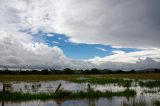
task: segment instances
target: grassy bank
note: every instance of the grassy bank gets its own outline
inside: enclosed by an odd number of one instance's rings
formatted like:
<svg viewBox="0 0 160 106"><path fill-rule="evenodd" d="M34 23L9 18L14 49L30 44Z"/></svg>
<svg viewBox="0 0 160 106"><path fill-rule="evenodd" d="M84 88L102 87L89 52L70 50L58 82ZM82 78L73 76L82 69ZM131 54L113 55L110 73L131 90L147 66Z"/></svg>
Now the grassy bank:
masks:
<svg viewBox="0 0 160 106"><path fill-rule="evenodd" d="M93 76L91 77L90 75L90 78L84 79L76 79L70 80L76 83L82 83L86 82L94 84L115 84L119 86L127 87L131 87L131 85L133 86L139 84L139 86L144 87L152 88L156 87L160 87L160 81L158 80L131 80L127 79L117 78L107 77L109 78L103 77ZM133 82L136 82L137 84L132 85Z"/></svg>
<svg viewBox="0 0 160 106"><path fill-rule="evenodd" d="M71 98L91 98L106 97L119 96L123 96L128 97L137 95L135 94L137 93L133 90L124 90L126 91L116 92L108 92L110 91L103 92L97 91L79 92L75 93L64 91L60 91L56 93L48 93L32 94L28 93L12 92L0 92L0 100L34 100L38 99L42 100L51 99L56 99Z"/></svg>
<svg viewBox="0 0 160 106"><path fill-rule="evenodd" d="M99 74L95 75L84 75L80 74L76 75L0 75L0 82L11 81L41 81L56 80L72 80L82 77L91 78L89 77L94 76L98 78L103 78L107 79L116 78L120 79L125 78L131 79L135 79L139 80L137 79L147 80L151 79L152 80L160 80L160 73L150 73L152 74L145 73L147 74L143 73L137 73L133 74L111 74L97 75Z"/></svg>
<svg viewBox="0 0 160 106"><path fill-rule="evenodd" d="M0 82L13 81L43 81L58 80L71 80L76 79L82 76L80 75L0 75Z"/></svg>
<svg viewBox="0 0 160 106"><path fill-rule="evenodd" d="M101 77L104 78L102 77L109 78L126 78L131 79L144 80L160 80L160 73L135 73L133 74L108 74L98 76Z"/></svg>

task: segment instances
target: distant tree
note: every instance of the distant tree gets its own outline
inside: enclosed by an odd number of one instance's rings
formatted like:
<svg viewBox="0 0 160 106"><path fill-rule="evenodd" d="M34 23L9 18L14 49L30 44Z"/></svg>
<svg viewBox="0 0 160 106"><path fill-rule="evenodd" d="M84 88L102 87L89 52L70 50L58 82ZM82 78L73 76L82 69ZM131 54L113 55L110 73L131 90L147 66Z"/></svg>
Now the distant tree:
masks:
<svg viewBox="0 0 160 106"><path fill-rule="evenodd" d="M113 72L112 70L108 69L104 69L100 72L103 74L109 74Z"/></svg>
<svg viewBox="0 0 160 106"><path fill-rule="evenodd" d="M7 66L4 66L4 71L9 71Z"/></svg>
<svg viewBox="0 0 160 106"><path fill-rule="evenodd" d="M91 71L92 74L99 74L99 70L95 68L92 68Z"/></svg>
<svg viewBox="0 0 160 106"><path fill-rule="evenodd" d="M50 71L47 69L43 69L42 71L41 69L41 74L47 75L45 74L50 74Z"/></svg>
<svg viewBox="0 0 160 106"><path fill-rule="evenodd" d="M64 72L62 70L50 69L51 73L54 74L62 74Z"/></svg>
<svg viewBox="0 0 160 106"><path fill-rule="evenodd" d="M74 70L73 70L69 68L65 68L63 72L65 73L63 74L74 74Z"/></svg>
<svg viewBox="0 0 160 106"><path fill-rule="evenodd" d="M82 71L81 70L81 74L90 74L90 70L87 69Z"/></svg>
<svg viewBox="0 0 160 106"><path fill-rule="evenodd" d="M154 73L160 73L160 69L154 69Z"/></svg>
<svg viewBox="0 0 160 106"><path fill-rule="evenodd" d="M135 69L134 71L133 69L129 72L134 73L135 73Z"/></svg>
<svg viewBox="0 0 160 106"><path fill-rule="evenodd" d="M122 70L118 70L115 72L120 74L121 73L126 73Z"/></svg>

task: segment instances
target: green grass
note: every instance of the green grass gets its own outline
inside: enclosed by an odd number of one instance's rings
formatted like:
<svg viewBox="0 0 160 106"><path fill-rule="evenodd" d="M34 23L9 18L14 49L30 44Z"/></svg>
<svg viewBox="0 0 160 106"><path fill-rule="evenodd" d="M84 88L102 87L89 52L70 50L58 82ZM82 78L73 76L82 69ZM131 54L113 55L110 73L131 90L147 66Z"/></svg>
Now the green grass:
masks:
<svg viewBox="0 0 160 106"><path fill-rule="evenodd" d="M108 92L110 91L103 92L97 91L79 92L75 93L64 91L60 91L56 93L48 93L32 94L28 93L12 92L0 92L0 100L34 100L38 99L42 100L51 99L55 99L70 98L91 98L106 97L119 96L123 96L128 97L137 95L135 94L137 93L133 90L124 90L126 91L116 92Z"/></svg>
<svg viewBox="0 0 160 106"><path fill-rule="evenodd" d="M144 90L144 93L158 93L160 91L156 90L158 91L154 90Z"/></svg>
<svg viewBox="0 0 160 106"><path fill-rule="evenodd" d="M139 85L142 87L146 87L151 88L156 87L160 87L160 81L138 81Z"/></svg>
<svg viewBox="0 0 160 106"><path fill-rule="evenodd" d="M89 77L94 76L98 78L107 79L113 79L111 78L121 79L126 78L131 79L135 79L139 80L140 79L147 80L151 79L152 80L160 80L160 73L152 73L150 74L146 73L148 74L142 73L137 73L133 74L112 74L96 75L80 75L82 74L76 75L0 75L0 82L13 81L42 81L57 80L72 80L82 77L89 78L87 77L91 78Z"/></svg>
<svg viewBox="0 0 160 106"><path fill-rule="evenodd" d="M111 78L126 78L130 79L143 80L160 80L160 73L135 73L131 74L110 74L100 75L100 77Z"/></svg>
<svg viewBox="0 0 160 106"><path fill-rule="evenodd" d="M160 100L159 102L158 100L154 102L154 105L156 106L160 106Z"/></svg>
<svg viewBox="0 0 160 106"><path fill-rule="evenodd" d="M132 82L132 80L117 79L109 78L111 79L107 78L103 78L91 77L87 79L75 79L70 81L78 83L86 82L94 84L117 84L119 86L130 87Z"/></svg>
<svg viewBox="0 0 160 106"><path fill-rule="evenodd" d="M0 75L0 82L15 81L36 81L34 82L39 81L44 81L59 80L71 80L79 78L83 76L84 75Z"/></svg>

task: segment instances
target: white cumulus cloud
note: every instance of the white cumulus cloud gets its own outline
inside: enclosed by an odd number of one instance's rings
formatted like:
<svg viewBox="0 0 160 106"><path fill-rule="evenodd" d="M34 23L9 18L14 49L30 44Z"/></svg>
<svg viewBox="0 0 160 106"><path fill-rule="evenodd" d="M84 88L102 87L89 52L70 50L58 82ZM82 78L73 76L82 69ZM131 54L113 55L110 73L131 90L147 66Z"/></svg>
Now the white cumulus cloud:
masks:
<svg viewBox="0 0 160 106"><path fill-rule="evenodd" d="M134 68L139 68L158 67L159 69L160 47L160 16L159 12L160 8L159 4L160 2L159 0L149 0L147 3L146 0L88 0L9 0L11 1L4 0L0 0L0 65L7 65L11 67L42 67L63 68L67 67L76 68L89 68L93 67L102 68L127 68L125 69ZM64 55L62 50L56 46L50 47L46 44L34 41L34 35L29 35L38 33L39 31L57 33L64 34L70 38L68 39L74 43L101 44L109 44L113 46L120 47L129 47L142 48L145 50L135 52L127 53L120 51L113 51L113 55L102 57L96 57L92 59L85 61L76 61L69 59ZM100 50L105 51L107 49L102 48L96 48ZM29 32L31 34L27 34L25 31ZM52 36L51 34L46 36Z"/></svg>

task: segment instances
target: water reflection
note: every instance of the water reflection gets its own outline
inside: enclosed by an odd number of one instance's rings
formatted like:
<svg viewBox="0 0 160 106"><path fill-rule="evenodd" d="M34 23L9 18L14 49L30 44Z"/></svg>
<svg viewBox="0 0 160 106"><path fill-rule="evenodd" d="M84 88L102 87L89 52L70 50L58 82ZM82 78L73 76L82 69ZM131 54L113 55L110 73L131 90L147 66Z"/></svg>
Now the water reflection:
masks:
<svg viewBox="0 0 160 106"><path fill-rule="evenodd" d="M55 91L59 84L63 84L62 85L60 88L60 90L64 90L73 92L82 91L86 92L88 88L88 83L76 83L67 81L59 80L58 81L54 81L38 82L11 82L6 86L6 90L12 91L15 92L32 93L46 93L55 92ZM102 85L98 84L90 84L92 89L96 91L98 91L97 90L102 92L109 91L116 92L120 91L124 91L127 87L119 86L115 84L106 84ZM136 84L132 84L132 86L128 88L136 91L138 95L149 94L149 95L154 94L152 95L159 94L160 94L160 87L149 88L143 87L140 86ZM0 91L3 91L3 83L0 83Z"/></svg>
<svg viewBox="0 0 160 106"><path fill-rule="evenodd" d="M55 81L39 82L11 82L12 86L12 87L11 91L16 92L31 93L40 93L40 92L42 93L55 92L55 91L57 87L61 82L62 86L60 89L62 90L73 91L73 92L80 91L87 91L87 83L83 83L81 84L73 83L68 81L64 81L58 80L60 81ZM4 84L0 83L0 91L4 90L3 89L3 85Z"/></svg>
<svg viewBox="0 0 160 106"><path fill-rule="evenodd" d="M148 88L144 87L140 87L137 83L133 83L131 87L128 89L132 89L136 91L137 93L138 94L134 97L119 97L105 98L91 99L87 98L81 99L71 99L67 100L62 99L52 100L42 101L40 100L26 101L17 102L5 101L6 102L2 101L0 102L0 106L121 106L130 104L135 105L139 105L139 104L147 106L152 106L154 101L160 98L160 87ZM73 92L82 91L87 91L88 87L88 83L80 83L80 84L67 81L59 80L58 81L54 81L38 82L10 82L6 89L14 92L33 93L37 93L44 92L46 93L55 92L56 88L61 82L62 86L60 88L61 90L65 90ZM123 91L127 88L126 87L115 85L117 84L106 84L102 85L98 84L91 84L91 88L96 91L98 90L102 92L109 91L115 92L119 91ZM0 83L0 91L3 91L3 83Z"/></svg>
<svg viewBox="0 0 160 106"><path fill-rule="evenodd" d="M2 101L2 106L5 106L4 101Z"/></svg>
<svg viewBox="0 0 160 106"><path fill-rule="evenodd" d="M1 106L125 106L129 104L129 105L133 105L137 106L138 105L149 106L153 106L153 102L152 100L146 101L147 100L143 97L130 98L129 101L127 98L123 97L113 97L111 98L106 98L90 99L86 98L82 99L77 99L61 100L62 99L56 100L52 100L42 101L38 100L28 101L15 102L7 101L0 102L1 104Z"/></svg>

